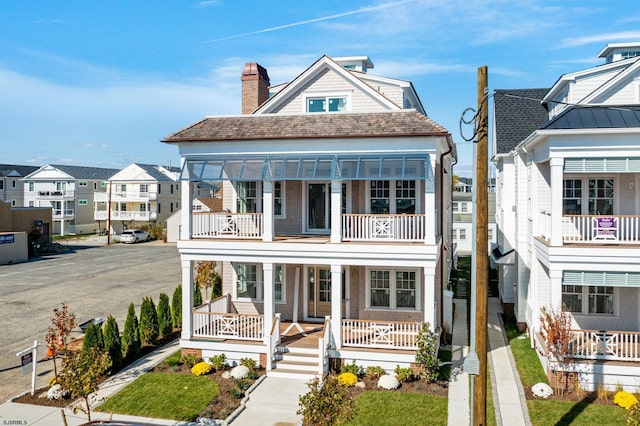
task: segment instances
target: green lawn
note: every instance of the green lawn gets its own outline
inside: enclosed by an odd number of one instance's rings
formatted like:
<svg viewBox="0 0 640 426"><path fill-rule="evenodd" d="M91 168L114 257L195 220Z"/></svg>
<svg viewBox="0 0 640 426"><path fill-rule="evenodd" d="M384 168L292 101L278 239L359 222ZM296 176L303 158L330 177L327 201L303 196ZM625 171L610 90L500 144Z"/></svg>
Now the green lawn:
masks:
<svg viewBox="0 0 640 426"><path fill-rule="evenodd" d="M147 417L187 421L194 420L197 416L219 392L218 385L209 378L178 374L166 373L149 373L141 376L132 383L97 407L95 411L108 412Z"/></svg>
<svg viewBox="0 0 640 426"><path fill-rule="evenodd" d="M357 396L356 403L357 417L348 425L390 425L401 425L405 426L414 425L447 425L448 399L441 397L424 394L388 391L369 391Z"/></svg>
<svg viewBox="0 0 640 426"><path fill-rule="evenodd" d="M625 410L617 406L565 401L537 400L528 400L527 405L532 426L543 425L614 425L625 425ZM505 321L505 329L523 387L528 388L539 382L543 382L548 384L548 380L536 353L530 346L530 341L526 334L519 332L513 322Z"/></svg>

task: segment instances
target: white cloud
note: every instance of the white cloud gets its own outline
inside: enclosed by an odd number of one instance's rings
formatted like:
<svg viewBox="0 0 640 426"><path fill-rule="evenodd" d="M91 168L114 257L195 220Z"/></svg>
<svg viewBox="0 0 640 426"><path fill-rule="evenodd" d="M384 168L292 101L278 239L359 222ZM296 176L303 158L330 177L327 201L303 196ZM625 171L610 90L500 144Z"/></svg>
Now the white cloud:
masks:
<svg viewBox="0 0 640 426"><path fill-rule="evenodd" d="M605 42L614 42L636 40L640 38L640 30L634 30L630 31L626 31L603 33L580 37L565 38L560 41L560 46L565 48L582 46L598 42L600 43Z"/></svg>

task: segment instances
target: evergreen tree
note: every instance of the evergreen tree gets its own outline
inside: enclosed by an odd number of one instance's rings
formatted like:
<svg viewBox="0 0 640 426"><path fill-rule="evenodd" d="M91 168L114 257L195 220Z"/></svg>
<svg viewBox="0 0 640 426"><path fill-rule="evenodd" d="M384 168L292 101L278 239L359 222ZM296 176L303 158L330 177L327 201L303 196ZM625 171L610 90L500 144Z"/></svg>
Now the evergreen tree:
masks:
<svg viewBox="0 0 640 426"><path fill-rule="evenodd" d="M159 337L164 338L172 333L172 321L168 295L162 292L159 297L159 302L157 308L158 327L159 331Z"/></svg>
<svg viewBox="0 0 640 426"><path fill-rule="evenodd" d="M121 340L117 323L113 316L108 316L104 329L104 346L106 351L108 352L112 362L112 368L114 372L122 365L122 351Z"/></svg>
<svg viewBox="0 0 640 426"><path fill-rule="evenodd" d="M82 350L85 351L89 348L93 347L104 351L104 342L102 330L101 326L92 322L87 328L84 336Z"/></svg>
<svg viewBox="0 0 640 426"><path fill-rule="evenodd" d="M171 311L173 327L178 328L182 328L182 286L178 285L174 291L172 297L172 307Z"/></svg>
<svg viewBox="0 0 640 426"><path fill-rule="evenodd" d="M194 283L194 307L198 307L198 306L202 305L203 301L200 286L197 281L195 282Z"/></svg>
<svg viewBox="0 0 640 426"><path fill-rule="evenodd" d="M125 321L124 329L122 337L122 350L123 358L131 360L139 354L141 346L140 334L138 320L135 314L135 309L132 302L129 307L127 317Z"/></svg>
<svg viewBox="0 0 640 426"><path fill-rule="evenodd" d="M140 317L140 336L142 344L145 345L153 344L158 337L159 333L158 318L154 302L150 297L144 297L142 303Z"/></svg>

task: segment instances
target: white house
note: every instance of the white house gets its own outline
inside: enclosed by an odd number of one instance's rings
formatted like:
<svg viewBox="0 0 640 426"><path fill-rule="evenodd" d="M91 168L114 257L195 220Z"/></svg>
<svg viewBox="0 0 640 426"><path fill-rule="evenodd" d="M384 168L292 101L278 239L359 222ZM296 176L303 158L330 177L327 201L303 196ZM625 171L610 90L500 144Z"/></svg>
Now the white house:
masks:
<svg viewBox="0 0 640 426"><path fill-rule="evenodd" d="M455 251L456 255L471 255L473 247L473 221L474 217L473 212L473 196L472 192L468 192L454 191L452 195L452 238L455 245ZM495 192L488 192L488 197L487 201L488 207L488 249L491 250L492 246L497 243L497 237L495 217Z"/></svg>
<svg viewBox="0 0 640 426"><path fill-rule="evenodd" d="M640 303L640 61L640 43L607 45L598 56L608 58L607 63L585 70L562 75L549 91L523 93L496 91L494 95L497 147L494 157L498 165L498 220L502 253L510 253L501 260L503 267L501 290L502 301L513 302L517 320L529 330L533 342L547 363L540 327L540 308L568 311L572 315L574 361L582 387L594 390L600 383L614 390L618 385L638 393L640 389L640 318L638 307ZM508 136L499 128L524 111L532 114L526 132ZM507 124L503 131L518 126ZM543 105L549 115L540 114Z"/></svg>
<svg viewBox="0 0 640 426"><path fill-rule="evenodd" d="M30 173L23 178L24 184L24 202L27 207L51 207L53 211L53 233L62 235L69 234L79 234L97 232L98 226L94 219L94 192L105 191L107 179L119 170L115 169L59 165L45 165Z"/></svg>
<svg viewBox="0 0 640 426"><path fill-rule="evenodd" d="M111 232L118 233L127 228L135 228L144 225L156 225L164 227L168 217L180 209L181 195L181 186L178 180L179 168L133 163L108 178L106 182L107 188L94 193L95 206L94 211L94 220L101 223L101 229L105 229L110 222Z"/></svg>
<svg viewBox="0 0 640 426"><path fill-rule="evenodd" d="M415 338L424 321L437 330L443 322L443 295L451 265L451 166L455 159L455 147L448 131L427 117L411 82L367 74L374 67L368 57L332 58L324 55L289 83L275 86L270 98L268 70L255 63L246 64L242 77L243 115L207 117L167 137L163 142L177 146L182 160L182 184L193 186L202 181L222 182L224 212L196 212L183 208L180 240L176 243L182 259L183 315L182 348L206 358L223 352L232 362L250 356L276 375L298 367L300 375L327 372L329 359L393 368L414 362ZM216 260L223 270L223 297L192 310L194 265L201 260ZM182 206L193 206L193 191L184 189Z"/></svg>

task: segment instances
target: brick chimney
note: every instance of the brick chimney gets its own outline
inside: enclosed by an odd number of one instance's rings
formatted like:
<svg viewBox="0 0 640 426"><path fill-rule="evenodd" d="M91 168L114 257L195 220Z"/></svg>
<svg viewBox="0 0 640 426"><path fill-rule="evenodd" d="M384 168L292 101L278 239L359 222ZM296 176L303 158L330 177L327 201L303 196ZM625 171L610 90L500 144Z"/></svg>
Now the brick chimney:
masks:
<svg viewBox="0 0 640 426"><path fill-rule="evenodd" d="M270 81L266 69L257 63L246 63L241 77L242 85L242 114L251 114L263 103L269 98L269 87Z"/></svg>

